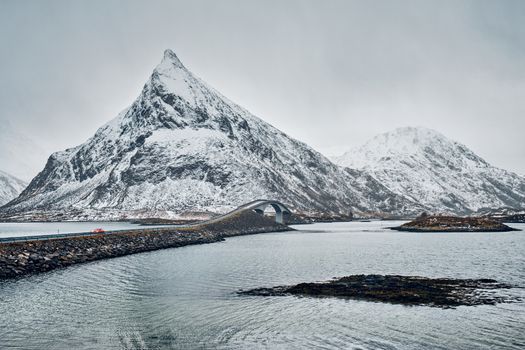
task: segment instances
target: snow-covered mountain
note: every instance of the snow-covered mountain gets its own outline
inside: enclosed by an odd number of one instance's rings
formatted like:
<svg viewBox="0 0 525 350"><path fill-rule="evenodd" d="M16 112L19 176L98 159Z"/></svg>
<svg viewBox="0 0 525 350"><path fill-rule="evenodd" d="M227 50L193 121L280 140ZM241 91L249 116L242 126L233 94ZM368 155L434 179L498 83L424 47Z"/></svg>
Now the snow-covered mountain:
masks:
<svg viewBox="0 0 525 350"><path fill-rule="evenodd" d="M390 191L372 177L361 171L341 168L305 144L291 138L229 100L187 70L174 53L167 49L161 62L154 70L138 98L114 119L99 129L95 135L79 146L52 154L45 167L20 196L3 209L5 214L44 210L94 210L119 211L148 210L159 216L159 212L210 211L222 212L257 198L270 198L280 200L294 208L312 212L317 211L347 213L351 211L403 213L419 209L417 205Z"/></svg>
<svg viewBox="0 0 525 350"><path fill-rule="evenodd" d="M376 136L364 145L332 159L336 164L365 171L391 190L427 207L432 211L446 211L456 213L468 213L484 208L497 208L504 207L525 208L525 178L508 171L492 166L463 145L448 139L436 131L424 128L405 127Z"/></svg>
<svg viewBox="0 0 525 350"><path fill-rule="evenodd" d="M23 190L27 185L25 182L5 172L0 170L0 206L1 206L7 203L18 196Z"/></svg>

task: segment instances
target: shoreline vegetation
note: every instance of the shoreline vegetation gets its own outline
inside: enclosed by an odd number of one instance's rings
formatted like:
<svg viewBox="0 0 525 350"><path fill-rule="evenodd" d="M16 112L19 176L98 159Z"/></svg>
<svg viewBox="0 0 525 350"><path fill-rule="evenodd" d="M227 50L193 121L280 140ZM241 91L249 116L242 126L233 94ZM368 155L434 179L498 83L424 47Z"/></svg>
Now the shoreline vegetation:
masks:
<svg viewBox="0 0 525 350"><path fill-rule="evenodd" d="M57 222L127 222L144 226L157 225L191 225L218 217L223 215L215 212L184 212L180 218L172 219L159 216L146 216L140 211L132 211L128 213L111 212L108 218L103 212L93 211L88 215L79 211L54 211L42 212L37 211L24 214L12 215L5 213L0 213L0 223ZM496 221L500 223L525 223L525 209L512 209L510 213L505 213L495 210L475 212L470 217L456 216L448 214L435 214L429 215L424 213L419 216L393 215L388 215L384 213L355 213L349 212L348 214L295 212L287 218L286 222L291 225L317 223L382 220L380 221L404 220L408 221L421 219L429 216L438 218L455 217L463 219L476 218Z"/></svg>
<svg viewBox="0 0 525 350"><path fill-rule="evenodd" d="M129 217L116 213L112 213L109 218L105 217L102 213L90 213L90 215L82 215L76 212L51 212L32 212L22 215L11 215L4 213L0 213L0 223L48 222L60 222L64 221L79 222L128 222L145 226L152 225L181 225L194 224L203 221L213 219L222 215L222 214L210 212L200 213L195 213L191 212L181 218L176 219L172 219L161 217L143 217L141 213L137 213L131 212ZM367 216L355 216L351 213L346 214L324 213L294 213L285 220L290 224L306 224L320 222L345 222L364 219L381 220L409 220L409 218L397 216L379 215L371 214ZM272 217L272 215L267 216Z"/></svg>
<svg viewBox="0 0 525 350"><path fill-rule="evenodd" d="M497 220L486 217L467 217L445 216L429 216L424 214L414 220L397 227L391 227L392 230L411 232L496 232L519 231L519 230L508 226Z"/></svg>

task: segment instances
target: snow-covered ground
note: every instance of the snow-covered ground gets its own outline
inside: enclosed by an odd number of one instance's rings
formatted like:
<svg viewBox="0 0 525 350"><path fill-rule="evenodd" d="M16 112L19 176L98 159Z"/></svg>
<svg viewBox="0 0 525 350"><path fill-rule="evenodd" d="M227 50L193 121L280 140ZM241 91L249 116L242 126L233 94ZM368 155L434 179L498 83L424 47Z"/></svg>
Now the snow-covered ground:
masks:
<svg viewBox="0 0 525 350"><path fill-rule="evenodd" d="M18 196L27 185L25 182L5 172L0 170L0 207Z"/></svg>
<svg viewBox="0 0 525 350"><path fill-rule="evenodd" d="M378 135L362 146L352 150L332 160L339 165L362 170L368 173L395 193L402 195L427 207L432 211L446 211L460 213L478 210L482 208L497 208L504 207L525 208L525 178L511 172L492 166L465 146L452 140L433 130L425 128L404 127Z"/></svg>
<svg viewBox="0 0 525 350"><path fill-rule="evenodd" d="M100 128L92 138L77 147L53 154L44 169L30 184L25 192L4 211L18 213L34 210L46 211L53 210L146 210L158 213L196 211L224 212L254 199L267 198L279 200L298 210L347 213L354 211L402 213L421 210L419 206L402 196L393 193L372 177L362 171L345 169L337 166L309 146L290 137L226 98L188 71L172 51L167 50L137 99L114 119Z"/></svg>
<svg viewBox="0 0 525 350"><path fill-rule="evenodd" d="M224 213L244 203L263 198L279 200L294 209L308 213L354 213L410 215L424 211L437 212L469 213L484 208L525 208L525 178L492 166L461 144L450 140L435 131L423 128L402 128L377 136L362 146L331 161L305 144L290 137L223 96L188 70L171 50L166 50L163 59L150 76L137 99L115 118L104 125L86 142L76 147L52 154L43 170L31 182L22 194L2 209L0 214L22 218L29 212L43 218L48 214L55 218L64 212L68 218L95 220L136 217L158 217L175 218L187 212L205 212Z"/></svg>

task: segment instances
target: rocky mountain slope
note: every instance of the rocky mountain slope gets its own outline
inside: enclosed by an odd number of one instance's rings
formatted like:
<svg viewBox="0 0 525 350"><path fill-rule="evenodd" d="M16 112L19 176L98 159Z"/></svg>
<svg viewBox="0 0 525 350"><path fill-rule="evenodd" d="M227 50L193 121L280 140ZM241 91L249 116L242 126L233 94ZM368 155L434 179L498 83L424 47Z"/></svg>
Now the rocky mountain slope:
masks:
<svg viewBox="0 0 525 350"><path fill-rule="evenodd" d="M525 208L525 178L511 172L492 166L463 145L449 139L437 132L429 129L406 127L382 134L375 137L362 146L332 160L339 165L362 170L370 174L377 180L391 190L425 206L434 212L443 211L461 214L467 214L482 208L498 208L502 207Z"/></svg>
<svg viewBox="0 0 525 350"><path fill-rule="evenodd" d="M25 182L5 172L0 170L0 206L5 204L18 196L23 190L27 185Z"/></svg>
<svg viewBox="0 0 525 350"><path fill-rule="evenodd" d="M5 215L39 211L82 211L92 213L96 209L98 217L113 218L123 212L138 211L164 216L187 211L208 211L223 212L256 198L270 198L279 200L297 210L308 212L348 213L348 211L402 213L418 210L418 205L392 192L372 177L362 171L340 168L305 144L291 138L224 97L189 71L171 50L167 50L145 85L139 97L113 120L100 128L93 137L77 147L52 154L44 168L21 195L2 209Z"/></svg>

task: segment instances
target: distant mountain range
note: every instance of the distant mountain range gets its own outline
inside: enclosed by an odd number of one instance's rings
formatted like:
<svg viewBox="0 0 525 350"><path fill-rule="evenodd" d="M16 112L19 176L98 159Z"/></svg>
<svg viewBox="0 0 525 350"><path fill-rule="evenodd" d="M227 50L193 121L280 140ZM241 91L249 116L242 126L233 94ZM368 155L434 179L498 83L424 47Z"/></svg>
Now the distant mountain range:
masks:
<svg viewBox="0 0 525 350"><path fill-rule="evenodd" d="M5 204L17 197L23 190L27 185L27 183L5 172L0 170L0 206Z"/></svg>
<svg viewBox="0 0 525 350"><path fill-rule="evenodd" d="M468 213L483 207L525 207L525 179L509 172L492 167L463 146L447 139L432 130L407 128L378 136L359 149L335 159L335 164L305 144L290 137L226 98L189 71L172 51L167 49L162 60L150 76L138 98L114 119L99 129L95 135L79 146L52 154L43 169L19 196L1 209L3 216L59 214L62 218L115 219L136 216L174 217L183 212L224 212L253 199L268 198L279 200L296 210L307 213L360 213L368 215L414 215L422 211Z"/></svg>
<svg viewBox="0 0 525 350"><path fill-rule="evenodd" d="M360 147L332 159L336 164L365 172L395 193L421 204L433 212L445 212L466 214L486 208L497 208L504 207L525 208L525 178L511 172L492 166L465 146L449 139L434 130L423 128L406 127L378 135Z"/></svg>
<svg viewBox="0 0 525 350"><path fill-rule="evenodd" d="M102 127L85 143L74 148L52 154L45 167L31 182L19 197L3 208L4 212L13 213L62 210L69 211L97 210L97 217L115 216L130 211L145 210L164 216L187 211L206 211L223 212L256 198L272 198L286 203L297 210L308 212L337 213L362 212L400 213L404 214L421 210L417 204L389 190L366 172L339 167L305 144L293 139L229 100L186 69L174 52L167 50L161 62L154 70L137 99L114 119Z"/></svg>

